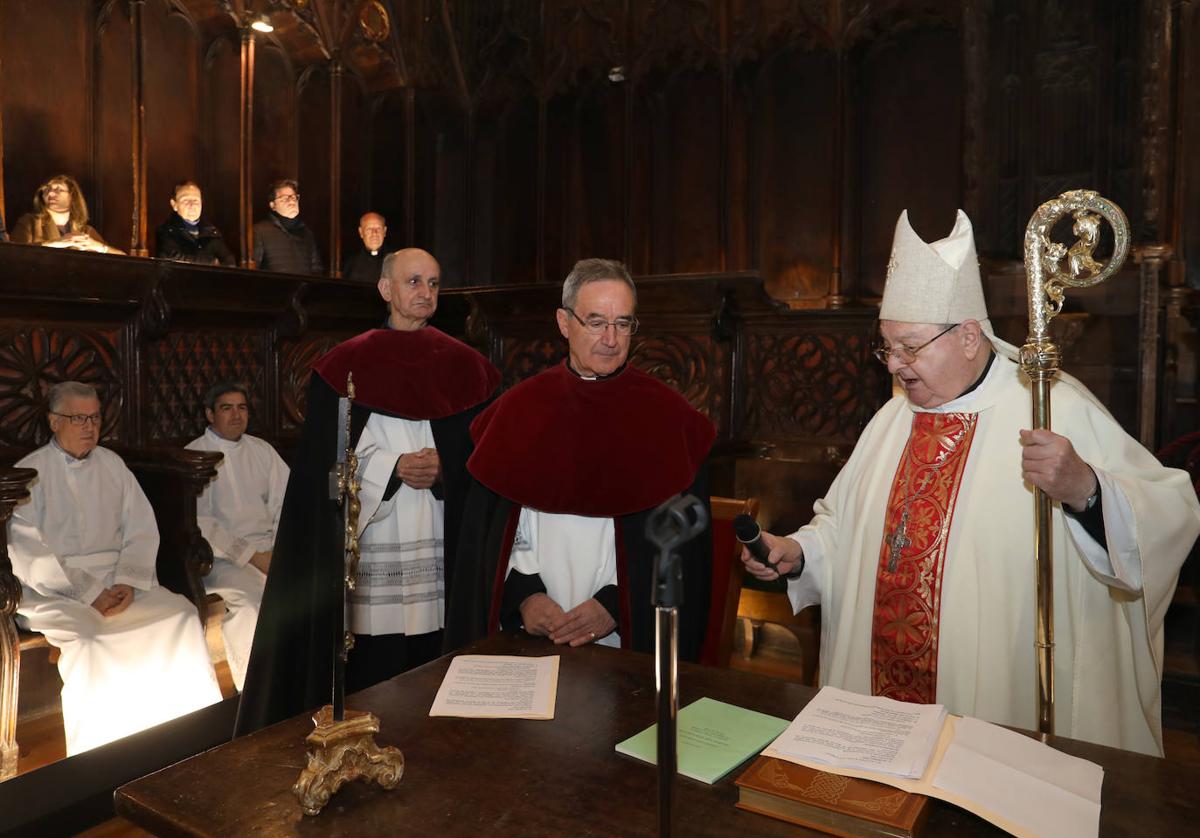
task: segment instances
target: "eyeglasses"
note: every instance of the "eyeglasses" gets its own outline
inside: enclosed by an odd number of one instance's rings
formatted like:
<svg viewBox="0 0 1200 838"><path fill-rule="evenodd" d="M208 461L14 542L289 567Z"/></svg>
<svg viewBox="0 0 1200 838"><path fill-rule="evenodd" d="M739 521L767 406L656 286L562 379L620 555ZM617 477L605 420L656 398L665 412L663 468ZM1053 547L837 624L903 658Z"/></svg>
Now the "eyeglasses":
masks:
<svg viewBox="0 0 1200 838"><path fill-rule="evenodd" d="M98 427L102 424L102 414L98 412L93 414L75 414L69 415L55 412L51 412L55 415L66 419L74 426L82 426L89 422Z"/></svg>
<svg viewBox="0 0 1200 838"><path fill-rule="evenodd" d="M563 310L567 311L574 319L582 325L587 333L594 335L602 335L610 325L619 336L629 336L635 334L638 328L638 322L636 318L619 318L613 322L598 316L591 316L585 320L580 318L571 307L562 306Z"/></svg>
<svg viewBox="0 0 1200 838"><path fill-rule="evenodd" d="M43 190L44 194L49 194L61 192L70 192L70 187L64 184L53 184L45 187Z"/></svg>
<svg viewBox="0 0 1200 838"><path fill-rule="evenodd" d="M276 195L273 200L274 202L283 203L289 203L298 202L299 198L298 192L289 194Z"/></svg>
<svg viewBox="0 0 1200 838"><path fill-rule="evenodd" d="M882 363L886 365L893 354L902 364L910 364L915 360L918 353L942 336L956 328L958 324L954 324L919 346L911 347L900 345L893 347L888 347L884 342L873 349L874 356Z"/></svg>

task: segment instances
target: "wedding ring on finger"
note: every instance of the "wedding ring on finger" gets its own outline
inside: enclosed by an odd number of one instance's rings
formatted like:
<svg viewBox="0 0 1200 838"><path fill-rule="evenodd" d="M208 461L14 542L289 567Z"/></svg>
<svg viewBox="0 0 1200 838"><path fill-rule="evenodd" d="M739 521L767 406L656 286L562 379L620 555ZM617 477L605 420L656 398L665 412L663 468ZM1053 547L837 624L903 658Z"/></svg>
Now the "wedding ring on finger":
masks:
<svg viewBox="0 0 1200 838"><path fill-rule="evenodd" d="M595 641L597 636L595 632L589 632L590 640Z"/></svg>

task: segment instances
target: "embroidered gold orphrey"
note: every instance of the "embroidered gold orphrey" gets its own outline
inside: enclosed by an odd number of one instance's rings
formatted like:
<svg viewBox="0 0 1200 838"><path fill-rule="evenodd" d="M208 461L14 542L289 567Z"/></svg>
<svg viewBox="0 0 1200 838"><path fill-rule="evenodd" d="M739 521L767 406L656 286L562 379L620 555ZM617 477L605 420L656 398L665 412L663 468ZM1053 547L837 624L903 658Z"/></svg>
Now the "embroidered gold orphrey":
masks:
<svg viewBox="0 0 1200 838"><path fill-rule="evenodd" d="M899 463L888 502L876 579L872 632L872 694L915 703L934 703L936 696L939 623L942 576L952 517L979 414L971 413L915 413L907 446Z"/></svg>

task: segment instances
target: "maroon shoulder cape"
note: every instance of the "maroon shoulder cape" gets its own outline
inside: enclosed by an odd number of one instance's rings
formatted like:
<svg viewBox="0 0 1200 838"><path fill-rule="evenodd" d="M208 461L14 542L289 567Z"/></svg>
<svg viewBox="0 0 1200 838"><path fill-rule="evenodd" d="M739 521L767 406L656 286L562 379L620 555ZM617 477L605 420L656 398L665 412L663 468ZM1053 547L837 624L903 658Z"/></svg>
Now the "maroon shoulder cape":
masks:
<svg viewBox="0 0 1200 838"><path fill-rule="evenodd" d="M313 365L313 370L339 395L345 396L347 375L352 372L356 392L355 401L367 407L414 420L440 419L456 414L482 403L494 392L500 381L499 371L480 353L433 327L427 326L414 331L379 329L367 331L336 346Z"/></svg>
<svg viewBox="0 0 1200 838"><path fill-rule="evenodd" d="M715 426L675 391L641 371L628 367L610 378L585 381L568 370L565 362L513 387L477 417L470 429L476 447L466 466L476 480L503 497L529 508L551 513L611 518L645 510L690 487L716 436Z"/></svg>

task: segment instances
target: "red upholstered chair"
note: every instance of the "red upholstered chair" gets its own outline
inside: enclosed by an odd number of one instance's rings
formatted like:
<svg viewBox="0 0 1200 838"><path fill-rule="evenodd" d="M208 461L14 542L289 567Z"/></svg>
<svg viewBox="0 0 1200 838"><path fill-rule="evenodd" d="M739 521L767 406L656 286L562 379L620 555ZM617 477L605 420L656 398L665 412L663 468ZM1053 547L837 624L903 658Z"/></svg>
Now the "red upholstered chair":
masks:
<svg viewBox="0 0 1200 838"><path fill-rule="evenodd" d="M741 546L734 536L732 521L737 515L746 514L756 517L760 504L756 498L742 499L711 497L713 551L712 556L712 576L709 618L705 639L702 647L700 661L703 665L729 668L742 584L743 565L741 561Z"/></svg>

